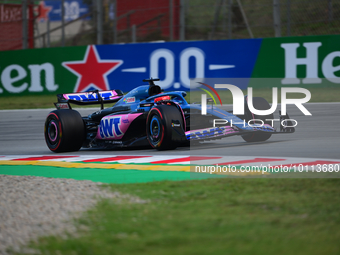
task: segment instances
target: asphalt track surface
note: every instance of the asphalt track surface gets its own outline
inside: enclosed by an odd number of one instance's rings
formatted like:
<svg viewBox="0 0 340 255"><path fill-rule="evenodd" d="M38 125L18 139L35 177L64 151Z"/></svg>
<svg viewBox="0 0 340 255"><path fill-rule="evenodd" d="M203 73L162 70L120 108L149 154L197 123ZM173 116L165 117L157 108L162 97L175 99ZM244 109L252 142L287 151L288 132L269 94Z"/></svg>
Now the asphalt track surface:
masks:
<svg viewBox="0 0 340 255"><path fill-rule="evenodd" d="M298 120L298 125L294 134L283 134L273 135L267 142L249 143L244 142L242 138L237 136L222 139L203 143L195 146L187 147L180 147L174 150L168 151L159 151L147 148L141 149L116 149L110 150L82 149L78 152L66 153L62 153L62 155L89 155L93 154L100 155L174 155L184 156L187 155L224 156L299 157L333 159L340 159L340 135L339 131L340 123L340 103L311 103L303 105L312 113L312 116L305 116L296 106L288 106L287 110L291 118ZM38 109L34 110L0 110L0 155L57 155L48 149L45 143L43 132L45 119L47 115L52 109ZM97 110L88 108L79 110L82 116L87 115ZM224 106L224 110L231 110L231 106ZM278 119L278 109L273 116Z"/></svg>

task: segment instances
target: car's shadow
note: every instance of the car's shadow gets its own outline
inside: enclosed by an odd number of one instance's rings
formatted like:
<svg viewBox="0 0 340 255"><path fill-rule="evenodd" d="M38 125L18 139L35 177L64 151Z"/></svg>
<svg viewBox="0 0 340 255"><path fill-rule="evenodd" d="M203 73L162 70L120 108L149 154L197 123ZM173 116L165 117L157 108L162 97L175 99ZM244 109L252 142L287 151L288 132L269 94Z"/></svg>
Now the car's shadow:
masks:
<svg viewBox="0 0 340 255"><path fill-rule="evenodd" d="M228 148L232 148L245 146L249 147L250 146L255 146L267 144L275 144L284 142L288 142L291 140L277 140L273 141L255 142L250 143L244 142L243 141L237 142L206 142L191 142L189 146L180 146L176 148L176 151L187 151L198 150L211 149ZM106 148L86 148L81 150L84 151L134 151L138 151L139 154L141 151L150 152L155 152L156 150L151 148L150 146L144 146L142 147L128 147Z"/></svg>
<svg viewBox="0 0 340 255"><path fill-rule="evenodd" d="M224 143L218 143L208 142L191 144L189 149L192 150L212 149L225 148L230 148L246 146L248 147L251 146L255 146L267 144L273 144L285 142L287 142L290 140L277 140L275 141L254 142L250 143L240 141L242 142Z"/></svg>

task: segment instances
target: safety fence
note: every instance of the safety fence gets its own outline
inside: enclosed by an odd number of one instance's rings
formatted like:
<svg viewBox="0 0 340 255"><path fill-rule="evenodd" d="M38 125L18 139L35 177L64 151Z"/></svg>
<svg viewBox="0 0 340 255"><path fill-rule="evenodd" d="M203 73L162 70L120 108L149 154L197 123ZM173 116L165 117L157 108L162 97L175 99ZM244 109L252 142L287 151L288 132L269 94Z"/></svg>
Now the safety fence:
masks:
<svg viewBox="0 0 340 255"><path fill-rule="evenodd" d="M32 48L102 44L161 41L210 40L273 37L313 35L340 34L340 2L333 0L221 0L160 0L156 1L148 0L143 1L135 0L47 0L43 1L23 0L8 0L0 2L0 50L7 50L25 48Z"/></svg>

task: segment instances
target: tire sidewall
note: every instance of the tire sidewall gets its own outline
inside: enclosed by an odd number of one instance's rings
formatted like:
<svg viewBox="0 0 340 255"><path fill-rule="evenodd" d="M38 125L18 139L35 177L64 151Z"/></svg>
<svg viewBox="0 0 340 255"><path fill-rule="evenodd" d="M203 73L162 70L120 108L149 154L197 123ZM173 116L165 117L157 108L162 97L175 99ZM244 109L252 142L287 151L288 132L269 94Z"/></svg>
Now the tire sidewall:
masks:
<svg viewBox="0 0 340 255"><path fill-rule="evenodd" d="M147 138L149 142L152 147L158 150L169 150L177 148L177 143L172 140L172 120L179 120L183 127L183 123L182 116L180 112L176 106L170 105L159 105L154 107L150 110L147 118L146 127L146 132ZM153 134L150 130L150 125L152 120L156 115L161 125L161 135L160 139L155 143L152 138L149 137Z"/></svg>
<svg viewBox="0 0 340 255"><path fill-rule="evenodd" d="M45 136L45 140L47 144L47 145L51 151L58 151L61 145L62 129L61 121L60 120L57 114L53 112L51 112L47 117L45 123L45 128L44 132ZM56 131L55 136L53 136L51 137L50 131L51 128L55 128Z"/></svg>
<svg viewBox="0 0 340 255"><path fill-rule="evenodd" d="M154 108L150 110L147 120L147 138L150 144L153 148L159 148L161 147L164 140L164 135L165 135L164 131L166 124L160 109L156 108ZM157 121L159 125L159 129L158 134L159 139L153 139L151 138L153 135L151 130L152 128L153 123L155 122Z"/></svg>

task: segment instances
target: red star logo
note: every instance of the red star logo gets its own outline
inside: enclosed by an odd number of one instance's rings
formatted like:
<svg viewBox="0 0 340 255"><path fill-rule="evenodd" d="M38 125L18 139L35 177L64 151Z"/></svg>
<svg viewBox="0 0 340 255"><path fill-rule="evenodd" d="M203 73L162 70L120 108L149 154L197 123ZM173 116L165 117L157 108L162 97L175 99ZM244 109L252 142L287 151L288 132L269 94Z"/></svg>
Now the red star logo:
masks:
<svg viewBox="0 0 340 255"><path fill-rule="evenodd" d="M79 61L63 62L62 65L66 68L73 73L78 76L77 83L75 87L74 92L80 92L85 91L91 87L95 87L99 90L109 90L107 75L108 75L122 64L124 62L121 60L101 60L95 47L96 46L88 46L83 60Z"/></svg>
<svg viewBox="0 0 340 255"><path fill-rule="evenodd" d="M45 6L45 2L43 1L42 0L39 4L38 8L35 9L35 10L39 15L37 17L40 21L44 20L45 21L49 20L48 19L49 12L52 10L52 6Z"/></svg>

